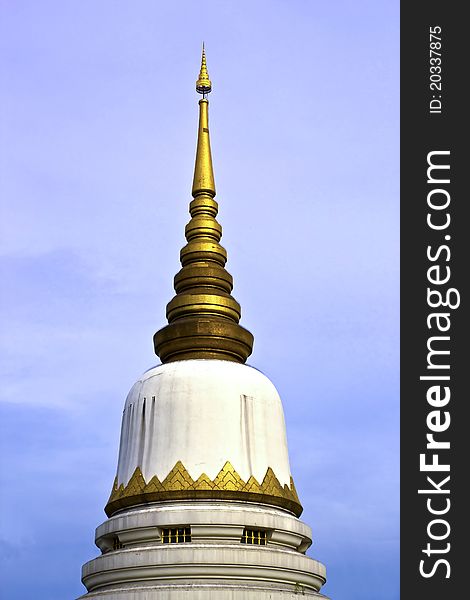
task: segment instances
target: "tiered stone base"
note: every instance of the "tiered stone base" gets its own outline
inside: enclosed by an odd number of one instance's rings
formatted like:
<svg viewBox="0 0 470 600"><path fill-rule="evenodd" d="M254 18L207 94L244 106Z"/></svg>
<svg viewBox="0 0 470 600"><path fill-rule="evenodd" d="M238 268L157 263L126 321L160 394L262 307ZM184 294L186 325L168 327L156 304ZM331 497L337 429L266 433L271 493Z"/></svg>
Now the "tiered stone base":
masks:
<svg viewBox="0 0 470 600"><path fill-rule="evenodd" d="M82 580L88 590L81 600L286 600L297 598L301 595L325 599L319 592L326 579L325 566L303 554L311 543L311 529L288 511L256 503L199 501L151 504L146 507L123 510L97 528L96 542L103 555L83 565ZM162 529L180 526L191 527L191 542L167 544L162 543ZM266 545L249 545L241 542L245 528L266 531Z"/></svg>

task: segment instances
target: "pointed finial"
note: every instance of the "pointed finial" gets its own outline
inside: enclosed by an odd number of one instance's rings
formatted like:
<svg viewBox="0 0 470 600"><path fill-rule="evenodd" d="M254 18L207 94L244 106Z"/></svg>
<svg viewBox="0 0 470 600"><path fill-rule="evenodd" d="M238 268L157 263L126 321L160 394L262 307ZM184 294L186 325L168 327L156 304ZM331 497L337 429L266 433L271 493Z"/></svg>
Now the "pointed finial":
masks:
<svg viewBox="0 0 470 600"><path fill-rule="evenodd" d="M212 86L207 69L204 42L202 48L202 53L201 66L198 80L196 82L196 91L204 96L212 91Z"/></svg>

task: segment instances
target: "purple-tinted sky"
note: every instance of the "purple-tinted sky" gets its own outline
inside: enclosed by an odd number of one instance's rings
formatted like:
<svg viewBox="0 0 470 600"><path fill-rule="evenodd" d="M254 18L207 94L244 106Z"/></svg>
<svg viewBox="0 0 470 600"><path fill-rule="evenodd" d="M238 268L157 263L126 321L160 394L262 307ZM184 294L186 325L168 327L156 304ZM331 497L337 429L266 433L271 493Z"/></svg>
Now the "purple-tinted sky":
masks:
<svg viewBox="0 0 470 600"><path fill-rule="evenodd" d="M1 523L2 592L8 600L63 600L81 595L80 566L99 552L93 545L94 528L105 519L103 511L115 475L121 415L126 393L140 373L156 363L151 335L163 325L188 215L197 126L197 97L194 90L203 39L206 43L208 66L214 89L210 99L211 136L223 238L235 284L234 295L243 307L242 323L255 334L255 349L249 363L265 372L276 385L284 402L292 470L304 509L303 519L313 527L315 542L309 554L327 565L329 580L323 590L334 600L395 600L398 596L398 85L399 3L395 0L295 0L174 2L89 0L52 1L0 0L0 26L2 143L1 150L2 242L0 255L2 284Z"/></svg>

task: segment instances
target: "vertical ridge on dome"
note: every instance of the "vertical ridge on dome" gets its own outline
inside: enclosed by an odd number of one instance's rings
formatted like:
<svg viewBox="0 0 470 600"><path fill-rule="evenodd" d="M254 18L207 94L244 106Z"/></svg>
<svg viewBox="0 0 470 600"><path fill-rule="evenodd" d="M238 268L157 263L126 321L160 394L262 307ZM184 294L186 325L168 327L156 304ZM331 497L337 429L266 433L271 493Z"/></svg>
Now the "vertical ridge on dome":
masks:
<svg viewBox="0 0 470 600"><path fill-rule="evenodd" d="M204 96L199 102L199 122L195 166L192 190L193 199L190 204L191 219L185 229L187 243L181 250L180 257L182 268L174 278L175 297L168 303L166 313L168 325L159 330L154 336L155 351L163 363L178 360L201 358L221 359L244 363L253 350L253 335L239 324L241 313L240 306L231 294L233 283L232 276L224 269L227 258L226 250L219 244L223 230L216 219L219 204L214 200L216 193L210 144L208 107L209 101L204 97L213 89L207 70L205 50L203 45L200 74L196 84L196 91Z"/></svg>

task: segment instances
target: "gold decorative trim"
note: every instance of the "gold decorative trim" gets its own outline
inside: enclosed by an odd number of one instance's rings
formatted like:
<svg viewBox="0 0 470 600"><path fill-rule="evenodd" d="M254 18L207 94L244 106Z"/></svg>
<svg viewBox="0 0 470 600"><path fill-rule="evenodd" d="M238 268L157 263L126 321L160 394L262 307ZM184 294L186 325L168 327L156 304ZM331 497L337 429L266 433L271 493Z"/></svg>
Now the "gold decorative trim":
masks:
<svg viewBox="0 0 470 600"><path fill-rule="evenodd" d="M270 466L267 470L261 484L252 475L245 483L228 460L212 481L204 472L196 481L192 478L182 463L178 461L162 482L155 476L147 483L142 475L141 468L137 467L127 485L122 484L118 486L116 477L112 492L105 509L106 514L110 516L120 509L135 505L161 501L184 499L208 499L249 501L266 503L284 508L300 516L302 508L291 476L290 485L281 485Z"/></svg>

